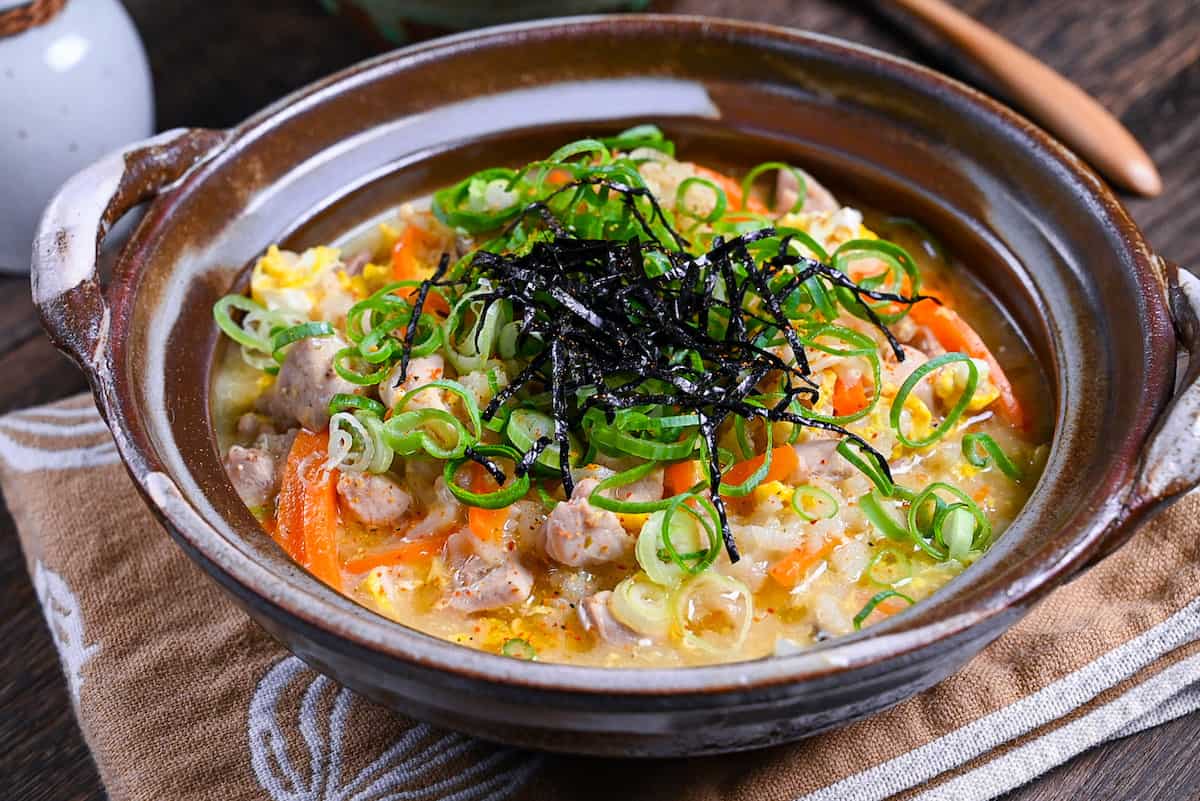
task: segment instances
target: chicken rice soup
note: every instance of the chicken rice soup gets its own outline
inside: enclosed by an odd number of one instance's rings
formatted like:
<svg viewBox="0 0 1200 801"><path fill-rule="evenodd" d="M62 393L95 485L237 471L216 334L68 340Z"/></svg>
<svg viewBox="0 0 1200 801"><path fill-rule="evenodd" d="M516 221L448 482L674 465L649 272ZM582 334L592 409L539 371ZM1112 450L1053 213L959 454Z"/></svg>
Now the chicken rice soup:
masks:
<svg viewBox="0 0 1200 801"><path fill-rule="evenodd" d="M845 206L806 172L789 164L768 161L736 177L687 160L656 126L642 125L614 137L579 140L519 169L492 167L397 210L364 234L298 253L272 247L255 262L246 293L222 297L213 313L226 337L215 372L212 402L219 443L232 485L280 547L321 581L384 616L453 642L521 659L613 666L672 666L752 659L852 632L922 601L980 557L1022 508L1045 461L1049 428L1045 385L1031 354L997 309L917 222Z"/></svg>

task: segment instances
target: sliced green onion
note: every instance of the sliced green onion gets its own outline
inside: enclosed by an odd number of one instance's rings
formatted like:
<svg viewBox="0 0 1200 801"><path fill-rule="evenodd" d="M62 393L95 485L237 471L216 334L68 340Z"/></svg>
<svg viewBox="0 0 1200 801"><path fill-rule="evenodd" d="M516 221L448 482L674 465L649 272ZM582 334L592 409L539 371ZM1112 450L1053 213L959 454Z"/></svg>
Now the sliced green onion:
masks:
<svg viewBox="0 0 1200 801"><path fill-rule="evenodd" d="M495 491L490 493L477 493L462 487L457 482L457 473L468 460L465 456L446 461L444 466L443 477L448 490L461 502L467 505L485 509L497 509L506 507L524 497L530 489L531 482L529 474L508 476L506 483ZM474 452L481 456L506 458L515 463L519 462L521 455L513 448L503 445L480 445L473 446Z"/></svg>
<svg viewBox="0 0 1200 801"><path fill-rule="evenodd" d="M856 453L851 449L858 444L849 439L843 439L835 449L838 454L865 475L875 486L879 493L886 497L891 497L895 492L897 488L893 481L887 476L877 464L868 463L861 454L861 445L860 453ZM874 456L870 459L874 463Z"/></svg>
<svg viewBox="0 0 1200 801"><path fill-rule="evenodd" d="M378 401L361 395L337 393L330 399L328 410L330 415L350 409L360 410L372 413L382 418L386 411L386 407Z"/></svg>
<svg viewBox="0 0 1200 801"><path fill-rule="evenodd" d="M644 514L667 509L674 502L674 498L668 498L652 501L626 501L608 497L602 494L610 490L615 490L641 480L660 467L656 462L647 462L608 477L598 483L588 499L588 503L595 507L618 513L629 514Z"/></svg>
<svg viewBox="0 0 1200 801"><path fill-rule="evenodd" d="M899 542L906 542L912 540L909 532L886 511L878 490L874 490L860 497L858 503L861 510L874 527L890 539Z"/></svg>
<svg viewBox="0 0 1200 801"><path fill-rule="evenodd" d="M455 416L444 410L428 408L394 414L383 426L383 440L397 453L403 456L412 456L423 452L434 458L446 460L460 458L476 440Z"/></svg>
<svg viewBox="0 0 1200 801"><path fill-rule="evenodd" d="M968 433L962 437L962 451L965 459L972 465L978 468L986 468L989 464L989 458L1003 474L1015 481L1022 481L1023 473L1019 467L1009 459L994 439L990 435L982 433ZM979 452L982 447L983 452Z"/></svg>
<svg viewBox="0 0 1200 801"><path fill-rule="evenodd" d="M335 354L333 361L333 368L340 377L351 383L362 386L370 386L378 384L385 379L392 369L387 365L373 372L367 373L360 373L345 364L352 359L359 359L360 355L357 347L351 346L342 349Z"/></svg>
<svg viewBox="0 0 1200 801"><path fill-rule="evenodd" d="M802 209L807 198L807 181L803 173L795 167L785 163L777 162L766 162L753 167L742 180L741 185L744 200L743 205L748 201L754 182L760 175L772 171L788 171L792 173L798 182L798 193L796 202L785 213L793 213L798 212Z"/></svg>
<svg viewBox="0 0 1200 801"><path fill-rule="evenodd" d="M653 581L644 573L640 572L619 582L613 591L610 603L610 609L614 617L621 623L638 633L653 637L662 637L668 633L671 622L670 592L663 586Z"/></svg>
<svg viewBox="0 0 1200 801"><path fill-rule="evenodd" d="M604 413L598 409L591 409L583 416L583 426L591 441L602 448L611 451L626 454L650 461L677 461L688 457L694 452L698 436L694 429L675 442L663 442L648 438L637 437L609 425L604 417Z"/></svg>
<svg viewBox="0 0 1200 801"><path fill-rule="evenodd" d="M913 573L912 562L907 554L895 548L885 547L875 554L868 564L863 575L872 583L882 587L894 587L911 579ZM881 576L877 573L882 568L887 568L886 561L890 558L893 563L890 573Z"/></svg>
<svg viewBox="0 0 1200 801"><path fill-rule="evenodd" d="M521 638L512 638L507 640L502 644L501 651L502 655L509 657L528 661L532 661L536 659L537 653L533 646L527 641Z"/></svg>
<svg viewBox="0 0 1200 801"><path fill-rule="evenodd" d="M974 542L977 522L971 510L966 505L956 503L948 506L935 521L934 525L936 530L935 536L945 544L949 558L964 561Z"/></svg>
<svg viewBox="0 0 1200 801"><path fill-rule="evenodd" d="M541 437L553 437L555 429L553 418L539 411L526 407L512 409L504 429L504 433L518 450L527 453ZM559 445L555 442L544 449L537 459L537 463L551 470L558 471L560 466ZM569 456L574 457L580 450L576 439L573 434L568 434L568 441L570 448Z"/></svg>
<svg viewBox="0 0 1200 801"><path fill-rule="evenodd" d="M857 613L853 619L853 623L855 630L860 630L862 625L881 603L889 599L894 597L902 599L911 605L916 602L910 597L894 590L889 589L882 591L871 598L859 613Z"/></svg>
<svg viewBox="0 0 1200 801"><path fill-rule="evenodd" d="M810 485L803 485L795 488L791 500L792 509L803 519L810 522L825 519L830 519L837 515L839 509L839 505L834 497L826 490ZM814 501L818 507L817 513L811 513L804 508L804 500Z"/></svg>
<svg viewBox="0 0 1200 801"><path fill-rule="evenodd" d="M925 539L920 532L918 513L931 499L940 501L936 493L944 492L956 498L958 502L950 506L944 506L935 513L932 525L931 539L935 542L940 540L944 541L946 519L950 509L966 510L976 522L972 530L971 547L982 549L990 543L992 531L991 525L986 516L971 497L961 489L944 482L934 482L915 496L910 504L908 516L908 527L923 549L926 545ZM934 558L945 559L947 555L925 548Z"/></svg>
<svg viewBox="0 0 1200 801"><path fill-rule="evenodd" d="M254 336L232 320L230 312L235 309L248 313L252 312L269 313L267 309L250 298L239 294L229 294L217 301L213 308L213 316L220 329L231 339L244 347L270 353L270 344L268 340Z"/></svg>
<svg viewBox="0 0 1200 801"><path fill-rule="evenodd" d="M299 340L312 337L326 337L334 335L335 331L330 323L322 321L323 322L309 322L287 328L273 334L271 344L273 358L281 364L285 357L283 349Z"/></svg>
<svg viewBox="0 0 1200 801"><path fill-rule="evenodd" d="M957 423L973 397L979 381L979 369L970 356L960 353L947 353L928 361L916 368L903 383L893 400L890 412L890 423L897 434L897 438L907 447L917 449L927 447L941 438ZM961 362L967 364L968 374L966 386L956 403L929 435L913 440L902 430L901 416L906 400L922 379L933 371L952 363Z"/></svg>
<svg viewBox="0 0 1200 801"><path fill-rule="evenodd" d="M515 171L507 168L489 168L476 173L458 183L434 193L431 208L435 216L444 224L453 228L461 228L471 233L480 233L498 228L518 215L522 205L520 200L510 207L493 211L481 211L470 208L470 199L473 187L485 186L495 180L512 181L517 175Z"/></svg>
<svg viewBox="0 0 1200 801"><path fill-rule="evenodd" d="M714 182L706 178L693 176L686 178L678 184L675 196L675 208L677 213L683 214L704 223L712 223L722 218L726 211L728 203L725 191ZM701 186L711 191L714 197L714 207L707 215L701 216L693 213L685 203L687 191L691 186Z"/></svg>
<svg viewBox="0 0 1200 801"><path fill-rule="evenodd" d="M669 519L667 510L653 512L641 528L635 550L637 560L642 569L651 580L663 586L670 587L677 585L692 570L685 558L701 555L694 560L697 565L706 560L715 547L719 553L721 540L702 525L696 516L686 514L677 518L672 515ZM700 497L683 495L677 497L687 500ZM669 524L670 538L663 536ZM707 535L709 542L703 542ZM670 549L666 544L669 540Z"/></svg>
<svg viewBox="0 0 1200 801"><path fill-rule="evenodd" d="M716 572L708 572L693 577L676 590L672 602L674 629L684 647L713 654L725 654L736 653L744 643L752 624L754 607L752 594L742 582ZM700 625L709 620L716 613L728 619L728 633L701 630Z"/></svg>

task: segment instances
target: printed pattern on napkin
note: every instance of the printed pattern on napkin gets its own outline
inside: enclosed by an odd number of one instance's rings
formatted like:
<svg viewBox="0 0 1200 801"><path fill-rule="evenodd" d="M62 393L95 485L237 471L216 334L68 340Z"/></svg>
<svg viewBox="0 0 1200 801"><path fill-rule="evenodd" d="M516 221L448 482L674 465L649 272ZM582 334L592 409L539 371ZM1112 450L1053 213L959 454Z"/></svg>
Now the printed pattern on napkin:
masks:
<svg viewBox="0 0 1200 801"><path fill-rule="evenodd" d="M248 736L250 757L256 779L273 801L379 801L396 798L425 801L453 798L462 801L504 801L519 789L540 760L533 754L486 745L460 734L442 731L426 724L413 725L361 770L351 773L345 751L348 728L354 725L354 709L367 703L326 677L314 672L295 656L286 656L268 670L255 688L249 705ZM442 779L436 777L445 766L461 764ZM300 750L291 742L298 730L304 742Z"/></svg>
<svg viewBox="0 0 1200 801"><path fill-rule="evenodd" d="M0 418L0 481L63 664L83 732L113 801L157 801L164 798L291 801L613 801L808 801L905 799L987 801L1104 740L1137 731L1200 708L1200 537L1196 537L1200 498L1191 496L1153 522L1113 556L1057 591L955 676L881 715L801 743L718 758L638 762L533 755L418 723L371 703L308 668L252 623L175 545L142 505L89 398L81 398Z"/></svg>

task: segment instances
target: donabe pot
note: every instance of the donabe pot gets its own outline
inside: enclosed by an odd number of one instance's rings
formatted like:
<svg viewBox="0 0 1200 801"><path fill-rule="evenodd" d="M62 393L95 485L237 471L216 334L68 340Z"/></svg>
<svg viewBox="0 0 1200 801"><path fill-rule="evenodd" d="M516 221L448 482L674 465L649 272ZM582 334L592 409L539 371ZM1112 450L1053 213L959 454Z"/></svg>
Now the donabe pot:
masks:
<svg viewBox="0 0 1200 801"><path fill-rule="evenodd" d="M766 26L703 18L626 16L560 20L492 29L408 48L362 64L292 95L230 131L172 131L101 161L69 182L46 212L35 248L34 294L49 334L85 370L130 474L175 541L258 621L308 663L358 691L416 717L507 743L577 753L667 756L753 748L800 738L882 710L944 678L1021 617L1044 594L1124 541L1138 520L1200 481L1196 427L1200 390L1189 374L1173 396L1177 336L1190 349L1196 341L1193 281L1156 257L1117 200L1086 166L1031 124L970 89L916 65L838 40ZM311 245L386 207L490 163L536 155L572 136L649 120L712 151L794 161L883 208L921 219L961 255L1021 328L1045 367L1054 396L1054 438L1047 468L1026 508L986 556L932 598L863 632L786 657L687 669L607 669L524 662L467 649L388 621L330 590L290 561L263 532L225 478L211 425L209 395L218 332L210 311L245 262L279 239ZM98 241L113 223L143 200L147 210L105 286L95 270Z"/></svg>

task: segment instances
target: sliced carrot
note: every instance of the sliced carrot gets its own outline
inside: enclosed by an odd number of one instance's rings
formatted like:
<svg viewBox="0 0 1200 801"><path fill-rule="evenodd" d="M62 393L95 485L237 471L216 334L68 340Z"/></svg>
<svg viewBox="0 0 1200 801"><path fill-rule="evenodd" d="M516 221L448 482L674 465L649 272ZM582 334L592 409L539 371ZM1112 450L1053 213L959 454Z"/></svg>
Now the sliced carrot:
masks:
<svg viewBox="0 0 1200 801"><path fill-rule="evenodd" d="M337 470L325 470L327 436L302 429L296 436L286 462L276 514L276 540L293 559L334 589L341 589L341 576L338 563L336 538L338 519L336 488Z"/></svg>
<svg viewBox="0 0 1200 801"><path fill-rule="evenodd" d="M343 566L347 572L354 573L366 572L378 566L387 566L412 563L434 556L442 550L448 535L443 534L405 542L395 547L382 551L362 555L346 561Z"/></svg>
<svg viewBox="0 0 1200 801"><path fill-rule="evenodd" d="M990 378L1000 394L996 402L999 415L1010 424L1022 429L1028 428L1028 421L1010 383L998 362L980 336L954 310L930 300L925 300L913 305L909 315L915 322L928 328L947 351L960 352L986 362L989 367Z"/></svg>
<svg viewBox="0 0 1200 801"><path fill-rule="evenodd" d="M480 540L497 543L503 539L504 527L509 515L510 507L504 507L497 509L486 509L475 507L468 507L468 523L470 529ZM472 491L479 493L495 491L498 486L479 464L472 464Z"/></svg>
<svg viewBox="0 0 1200 801"><path fill-rule="evenodd" d="M782 481L792 474L799 464L799 458L794 448L790 444L774 448L771 452L770 464L762 483L773 481ZM735 485L743 483L753 475L764 463L765 454L734 464L722 479L723 483Z"/></svg>
<svg viewBox="0 0 1200 801"><path fill-rule="evenodd" d="M700 462L696 460L685 460L669 464L664 471L664 497L670 497L681 494L689 490L702 480Z"/></svg>
<svg viewBox="0 0 1200 801"><path fill-rule="evenodd" d="M803 549L796 549L773 564L768 570L769 575L784 588L790 589L796 586L809 571L813 567L826 558L839 543L837 539L828 539L817 551L810 551Z"/></svg>
<svg viewBox="0 0 1200 801"><path fill-rule="evenodd" d="M861 376L855 382L848 384L839 376L835 384L833 399L834 413L840 417L854 414L869 406L870 400L867 390L867 380Z"/></svg>
<svg viewBox="0 0 1200 801"><path fill-rule="evenodd" d="M394 279L400 281L412 280L417 281L427 279L433 274L433 270L422 265L428 251L437 247L438 243L432 234L414 223L409 223L392 249L392 269ZM449 307L445 300L437 293L429 292L426 297L425 310L449 313ZM409 300L415 299L419 288L413 286L407 286L396 290L395 294Z"/></svg>
<svg viewBox="0 0 1200 801"><path fill-rule="evenodd" d="M549 172L546 177L546 182L552 185L559 186L566 184L571 180L571 174L563 169L554 169Z"/></svg>

